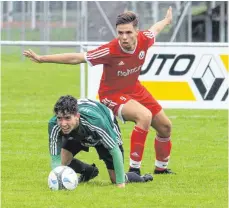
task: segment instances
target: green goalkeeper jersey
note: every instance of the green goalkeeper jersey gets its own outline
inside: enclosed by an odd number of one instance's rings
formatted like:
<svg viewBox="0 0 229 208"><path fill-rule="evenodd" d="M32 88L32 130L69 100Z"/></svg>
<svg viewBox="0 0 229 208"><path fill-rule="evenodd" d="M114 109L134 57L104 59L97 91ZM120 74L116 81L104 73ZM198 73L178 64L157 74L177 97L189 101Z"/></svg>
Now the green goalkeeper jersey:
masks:
<svg viewBox="0 0 229 208"><path fill-rule="evenodd" d="M62 140L67 138L65 137L71 137L79 141L83 146L88 147L92 147L98 145L102 145L107 148L111 155L112 155L116 176L118 183L124 183L124 171L122 154L118 146L122 144L121 136L118 127L114 121L114 116L111 110L104 105L98 102L87 99L78 99L78 107L80 115L79 126L68 135L63 135L61 129L57 124L57 120L56 116L52 117L49 122L49 148L50 154L52 158L52 169L60 164L60 153L62 145Z"/></svg>

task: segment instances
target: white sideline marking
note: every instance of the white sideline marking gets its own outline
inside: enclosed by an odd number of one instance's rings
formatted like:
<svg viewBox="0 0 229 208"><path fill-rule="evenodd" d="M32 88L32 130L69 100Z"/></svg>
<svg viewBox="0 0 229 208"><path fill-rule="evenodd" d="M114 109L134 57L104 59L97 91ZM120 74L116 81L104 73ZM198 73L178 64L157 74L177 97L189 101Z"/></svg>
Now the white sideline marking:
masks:
<svg viewBox="0 0 229 208"><path fill-rule="evenodd" d="M175 119L180 118L222 118L224 117L214 116L207 116L199 115L185 116L176 116L172 115L174 116L169 116L167 117Z"/></svg>
<svg viewBox="0 0 229 208"><path fill-rule="evenodd" d="M36 153L30 153L26 151L16 151L16 152L12 150L13 151L1 151L2 154L19 155L27 155L28 156L37 155L41 156L39 155L43 155L47 157L47 153L40 153L42 152Z"/></svg>
<svg viewBox="0 0 229 208"><path fill-rule="evenodd" d="M48 120L42 120L44 121L40 120L26 120L28 121L22 120L4 120L3 123L48 123Z"/></svg>
<svg viewBox="0 0 229 208"><path fill-rule="evenodd" d="M225 118L222 116L214 116L216 115L209 116L199 115L183 116L179 116L171 115L173 116L168 116L168 117L173 119L186 118L191 118L193 119L206 118L204 119L209 118ZM25 120L27 121L23 120L4 120L3 123L48 123L48 119L46 120Z"/></svg>

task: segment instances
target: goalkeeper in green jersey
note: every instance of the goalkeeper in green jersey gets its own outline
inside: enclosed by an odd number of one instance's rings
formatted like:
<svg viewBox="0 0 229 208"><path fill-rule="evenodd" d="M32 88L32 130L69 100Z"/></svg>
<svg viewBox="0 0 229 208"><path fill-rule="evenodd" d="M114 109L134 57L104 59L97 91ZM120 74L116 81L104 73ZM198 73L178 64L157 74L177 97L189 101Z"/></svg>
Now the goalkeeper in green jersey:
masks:
<svg viewBox="0 0 229 208"><path fill-rule="evenodd" d="M97 176L99 171L95 165L89 165L73 157L81 150L88 151L90 147L95 147L100 159L102 159L105 163L112 183L116 183L117 187L125 187L125 182L145 182L153 180L153 178L149 173L141 176L133 172L129 172L125 174L123 160L123 150L121 136L118 124L111 110L101 103L87 99L77 99L69 95L59 97L54 107L55 116L49 120L49 149L52 160L52 169L59 165L67 165L75 170L75 172L81 174L80 181L87 181Z"/></svg>

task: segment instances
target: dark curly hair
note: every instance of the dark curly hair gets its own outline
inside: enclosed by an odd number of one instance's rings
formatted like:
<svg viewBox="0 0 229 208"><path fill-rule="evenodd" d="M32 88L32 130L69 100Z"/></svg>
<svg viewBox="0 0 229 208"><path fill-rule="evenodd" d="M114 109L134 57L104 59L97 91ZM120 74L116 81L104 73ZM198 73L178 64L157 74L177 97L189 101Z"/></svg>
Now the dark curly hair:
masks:
<svg viewBox="0 0 229 208"><path fill-rule="evenodd" d="M78 108L77 99L70 95L65 95L67 96L61 96L58 100L54 106L54 109L53 110L55 114L56 114L60 113L64 115L69 113L70 114L74 114L78 112Z"/></svg>
<svg viewBox="0 0 229 208"><path fill-rule="evenodd" d="M133 12L132 11L129 11L125 12L117 16L116 23L116 27L121 24L127 24L132 23L134 27L138 27L138 19L137 15Z"/></svg>

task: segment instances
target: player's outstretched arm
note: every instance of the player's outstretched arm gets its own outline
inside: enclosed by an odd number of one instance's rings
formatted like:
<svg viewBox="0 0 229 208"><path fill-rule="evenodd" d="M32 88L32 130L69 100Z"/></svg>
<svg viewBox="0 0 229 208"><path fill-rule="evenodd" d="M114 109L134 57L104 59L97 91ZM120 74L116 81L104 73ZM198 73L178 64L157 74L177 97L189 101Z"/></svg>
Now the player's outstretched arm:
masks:
<svg viewBox="0 0 229 208"><path fill-rule="evenodd" d="M168 7L170 8L168 9L166 15L164 19L158 22L151 27L150 28L149 30L155 34L153 35L156 35L160 33L167 25L171 24L172 20L172 7Z"/></svg>
<svg viewBox="0 0 229 208"><path fill-rule="evenodd" d="M27 57L32 61L36 62L37 63L51 63L68 64L75 64L86 63L86 61L84 57L84 53L65 53L61 54L45 55L39 55L34 52L30 49L29 50L25 50L23 53L23 55Z"/></svg>
<svg viewBox="0 0 229 208"><path fill-rule="evenodd" d="M122 154L117 144L113 149L109 150L110 154L112 155L114 167L116 182L116 186L120 188L124 188L125 186L125 174L124 170L123 159Z"/></svg>

